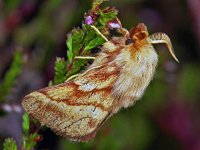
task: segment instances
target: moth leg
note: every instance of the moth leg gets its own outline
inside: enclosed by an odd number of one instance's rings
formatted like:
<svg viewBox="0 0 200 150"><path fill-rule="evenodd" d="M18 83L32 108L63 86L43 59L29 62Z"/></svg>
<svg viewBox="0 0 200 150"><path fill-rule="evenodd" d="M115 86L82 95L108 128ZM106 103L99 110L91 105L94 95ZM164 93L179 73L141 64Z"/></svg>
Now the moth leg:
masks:
<svg viewBox="0 0 200 150"><path fill-rule="evenodd" d="M76 56L73 58L78 59L93 59L94 61L95 57L89 56Z"/></svg>
<svg viewBox="0 0 200 150"><path fill-rule="evenodd" d="M79 76L81 74L75 74L71 76L64 81L67 82Z"/></svg>
<svg viewBox="0 0 200 150"><path fill-rule="evenodd" d="M90 68L80 75L80 76L84 76L85 75L92 70L93 70L103 67L105 65L101 65L99 66L98 66Z"/></svg>
<svg viewBox="0 0 200 150"><path fill-rule="evenodd" d="M167 47L170 53L174 59L178 62L179 62L179 61L176 56L173 49L172 44L169 37L164 33L157 32L159 33L155 33L149 36L149 41L150 39L151 44L157 44L162 43L166 44Z"/></svg>
<svg viewBox="0 0 200 150"><path fill-rule="evenodd" d="M80 74L81 73L75 74L71 76L67 79L64 81L67 82L79 76L84 76L85 75L92 70L94 70L102 67L105 65L103 65L99 66L93 67L85 71L84 73Z"/></svg>
<svg viewBox="0 0 200 150"><path fill-rule="evenodd" d="M106 43L108 40L95 26L93 26L92 24L91 26L104 40L105 38Z"/></svg>

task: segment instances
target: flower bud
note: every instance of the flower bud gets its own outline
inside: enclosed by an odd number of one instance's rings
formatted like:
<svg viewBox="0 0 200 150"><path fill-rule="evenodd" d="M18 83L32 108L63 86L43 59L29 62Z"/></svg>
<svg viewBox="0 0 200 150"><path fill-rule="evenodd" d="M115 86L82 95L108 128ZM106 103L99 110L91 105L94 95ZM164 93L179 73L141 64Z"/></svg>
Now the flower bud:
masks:
<svg viewBox="0 0 200 150"><path fill-rule="evenodd" d="M90 25L94 23L93 18L90 16L86 16L85 21L86 24Z"/></svg>

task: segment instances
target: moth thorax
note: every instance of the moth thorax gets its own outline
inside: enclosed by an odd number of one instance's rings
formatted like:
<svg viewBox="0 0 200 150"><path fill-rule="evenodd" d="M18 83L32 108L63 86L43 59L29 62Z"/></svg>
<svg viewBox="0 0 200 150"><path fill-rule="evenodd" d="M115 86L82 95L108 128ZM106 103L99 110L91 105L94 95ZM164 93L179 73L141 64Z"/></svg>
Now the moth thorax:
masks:
<svg viewBox="0 0 200 150"><path fill-rule="evenodd" d="M130 38L132 38L133 42L136 43L143 40L146 40L148 36L148 31L146 26L142 23L138 24L135 28L134 26L130 31Z"/></svg>

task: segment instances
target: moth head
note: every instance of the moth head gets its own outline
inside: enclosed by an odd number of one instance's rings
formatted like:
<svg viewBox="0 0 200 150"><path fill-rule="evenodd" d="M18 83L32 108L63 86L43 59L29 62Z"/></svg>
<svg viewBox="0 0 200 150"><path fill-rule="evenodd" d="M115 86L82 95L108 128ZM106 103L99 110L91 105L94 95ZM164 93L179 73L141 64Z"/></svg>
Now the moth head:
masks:
<svg viewBox="0 0 200 150"><path fill-rule="evenodd" d="M148 44L148 36L149 36L147 28L143 23L140 23L136 26L131 28L130 32L129 33L126 41L125 42L126 45L132 44L135 50L139 50L146 44Z"/></svg>
<svg viewBox="0 0 200 150"><path fill-rule="evenodd" d="M143 41L147 39L149 34L148 33L147 27L142 23L140 23L135 27L134 27L130 30L130 34L129 35L133 42L133 43L137 43Z"/></svg>
<svg viewBox="0 0 200 150"><path fill-rule="evenodd" d="M129 35L130 39L129 39L125 42L129 44L132 42L137 48L142 46L146 44L166 44L167 47L170 53L174 59L178 62L180 62L179 61L176 56L174 52L170 38L164 33L159 33L161 32L155 33L149 36L147 28L143 23L139 23L136 27L133 27L130 31Z"/></svg>

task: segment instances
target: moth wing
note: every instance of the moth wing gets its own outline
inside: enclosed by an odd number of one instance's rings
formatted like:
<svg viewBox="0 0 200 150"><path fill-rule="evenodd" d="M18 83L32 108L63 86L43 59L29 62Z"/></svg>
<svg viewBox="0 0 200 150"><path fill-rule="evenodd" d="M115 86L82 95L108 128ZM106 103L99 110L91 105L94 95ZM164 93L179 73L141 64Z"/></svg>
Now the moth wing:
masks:
<svg viewBox="0 0 200 150"><path fill-rule="evenodd" d="M54 130L58 134L67 137L75 141L86 141L94 137L96 133L99 128L105 121L108 117L112 115L112 107L114 100L111 94L113 84L117 78L117 71L109 67L104 67L97 71L92 71L85 76L79 77L72 81L49 87L31 93L24 98L22 104L25 110L32 116L38 120L43 124L49 127Z"/></svg>

